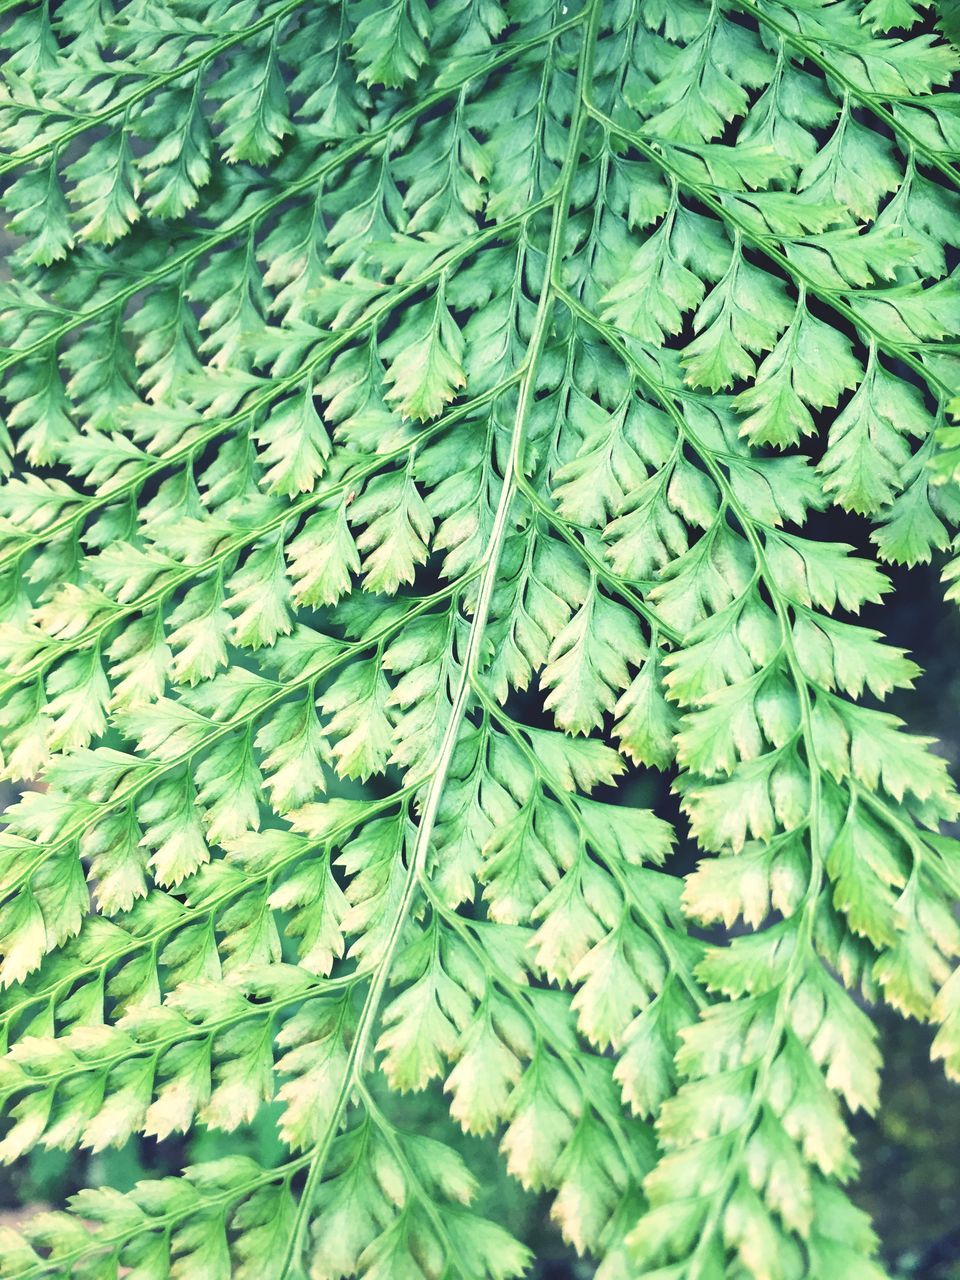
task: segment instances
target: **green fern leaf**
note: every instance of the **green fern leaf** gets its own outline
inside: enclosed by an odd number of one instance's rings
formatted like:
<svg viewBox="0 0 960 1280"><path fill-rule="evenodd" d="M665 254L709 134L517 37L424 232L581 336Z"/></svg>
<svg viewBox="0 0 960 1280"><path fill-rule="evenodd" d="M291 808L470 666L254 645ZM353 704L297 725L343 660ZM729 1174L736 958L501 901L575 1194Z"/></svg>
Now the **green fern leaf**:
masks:
<svg viewBox="0 0 960 1280"><path fill-rule="evenodd" d="M957 52L904 0L587 0L584 5L409 0L62 3L1 5L4 206L15 242L0 314L5 424L0 439L0 744L4 777L24 788L0 833L0 1159L16 1162L38 1147L98 1151L130 1141L220 1130L223 1154L121 1191L102 1186L0 1235L3 1276L255 1277L259 1280L505 1280L531 1265L471 1172L472 1152L491 1145L602 1280L881 1280L877 1239L847 1189L857 1170L848 1115L877 1108L880 1057L867 1007L880 1000L936 1027L932 1054L960 1078L960 846L945 829L960 813L944 756L877 703L922 673L872 625L892 586L879 563L914 565L948 549L960 523L957 334ZM877 558L825 537L818 515L832 504L864 521ZM284 1154L254 1162L235 1132L265 1119ZM659 775L680 795L679 832L648 806ZM683 878L670 860L677 835L695 839L702 858ZM948 598L960 596L958 559L944 566Z"/></svg>

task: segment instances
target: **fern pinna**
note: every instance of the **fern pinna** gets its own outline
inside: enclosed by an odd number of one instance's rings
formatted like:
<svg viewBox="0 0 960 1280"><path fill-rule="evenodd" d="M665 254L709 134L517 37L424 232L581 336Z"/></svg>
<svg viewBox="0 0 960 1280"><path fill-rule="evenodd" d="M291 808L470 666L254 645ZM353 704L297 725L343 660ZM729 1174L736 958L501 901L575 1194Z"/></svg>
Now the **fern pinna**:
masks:
<svg viewBox="0 0 960 1280"><path fill-rule="evenodd" d="M876 1000L938 1025L933 1053L960 1074L959 845L942 830L960 811L942 756L876 704L919 669L854 616L889 590L880 562L910 566L947 550L960 516L960 433L950 422L960 301L950 259L960 187L956 50L909 0L349 0L51 0L3 2L2 134L13 282L3 285L2 739L6 777L36 781L5 814L2 836L2 1156L241 1126L270 1106L288 1155L266 1168L239 1151L120 1192L103 1185L0 1235L0 1276L497 1280L524 1272L530 1252L486 1216L455 1127L498 1145L511 1175L548 1197L559 1231L610 1280L880 1280L873 1232L846 1189L856 1169L846 1115L877 1105L879 1056L867 1007ZM684 880L671 867L672 826L639 803L647 770L667 773L704 858ZM865 517L872 555L817 535L829 504ZM397 1094L430 1087L434 1120L418 1127Z"/></svg>

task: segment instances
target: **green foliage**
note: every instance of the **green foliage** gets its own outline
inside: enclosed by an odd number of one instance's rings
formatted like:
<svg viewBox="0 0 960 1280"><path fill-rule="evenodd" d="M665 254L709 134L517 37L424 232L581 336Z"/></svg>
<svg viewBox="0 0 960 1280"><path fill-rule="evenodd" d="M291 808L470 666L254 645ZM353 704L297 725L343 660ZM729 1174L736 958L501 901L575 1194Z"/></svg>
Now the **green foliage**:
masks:
<svg viewBox="0 0 960 1280"><path fill-rule="evenodd" d="M396 1095L442 1087L454 1125L499 1147L510 1175L548 1197L563 1238L596 1258L600 1280L880 1280L874 1234L847 1190L857 1170L846 1115L877 1107L879 1056L865 1005L878 1000L937 1026L933 1054L960 1076L960 845L943 831L960 813L943 757L877 703L919 676L917 665L855 616L891 589L880 563L915 565L947 550L960 518L960 428L950 425L960 298L946 255L958 221L957 53L902 0L588 0L582 9L545 0L159 3L3 3L5 202L17 244L0 316L7 427L0 498L1 722L5 777L43 781L8 810L0 840L1 1157L240 1127L273 1106L288 1157L272 1168L235 1153L120 1192L102 1186L0 1238L0 1275L504 1280L525 1270L529 1251L487 1217L457 1140L407 1127ZM667 773L704 857L684 881L667 862L676 835L663 817L634 803L633 770ZM861 518L869 553L824 537L819 513L832 504ZM960 557L944 573L957 597Z"/></svg>

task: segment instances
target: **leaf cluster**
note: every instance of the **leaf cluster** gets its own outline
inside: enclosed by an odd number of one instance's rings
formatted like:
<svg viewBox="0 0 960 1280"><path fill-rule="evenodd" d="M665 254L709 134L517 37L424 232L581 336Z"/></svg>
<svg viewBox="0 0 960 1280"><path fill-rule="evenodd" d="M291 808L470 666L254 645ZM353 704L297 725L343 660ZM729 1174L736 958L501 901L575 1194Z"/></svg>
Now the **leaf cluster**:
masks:
<svg viewBox="0 0 960 1280"><path fill-rule="evenodd" d="M548 1197L559 1231L610 1280L881 1280L873 1230L848 1193L856 1168L847 1116L877 1107L880 1060L866 1006L878 1000L937 1027L933 1054L960 1077L959 801L942 754L879 704L918 678L917 664L857 616L889 595L885 567L944 558L960 523L957 332L958 54L910 0L435 0L131 0L1 4L3 199L17 244L0 308L5 421L0 492L0 733L5 778L43 780L7 811L0 840L0 1157L238 1127L273 1105L288 1157L273 1168L230 1154L121 1193L102 1186L0 1238L0 1276L503 1280L526 1269L530 1252L485 1215L458 1144L400 1123L395 1095L442 1087L453 1125L499 1146L510 1175ZM676 831L635 797L642 770L668 775L703 858L684 880L668 864ZM863 523L863 548L825 538L820 513L834 505ZM960 556L944 567L949 597L960 595Z"/></svg>

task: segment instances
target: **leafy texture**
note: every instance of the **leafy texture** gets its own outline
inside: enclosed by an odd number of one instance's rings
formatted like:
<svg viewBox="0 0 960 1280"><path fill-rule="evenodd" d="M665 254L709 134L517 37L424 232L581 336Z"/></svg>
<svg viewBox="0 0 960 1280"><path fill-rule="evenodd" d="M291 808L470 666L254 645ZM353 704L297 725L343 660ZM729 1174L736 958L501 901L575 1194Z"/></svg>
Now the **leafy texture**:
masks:
<svg viewBox="0 0 960 1280"><path fill-rule="evenodd" d="M890 590L879 561L913 565L947 549L959 515L960 438L945 416L957 385L958 280L950 269L958 202L957 53L903 2L640 0L342 3L63 3L3 5L5 202L17 245L2 307L5 483L0 488L2 737L6 777L42 780L8 811L0 838L3 1156L241 1126L272 1105L288 1158L267 1168L238 1153L120 1193L96 1189L0 1238L2 1275L503 1280L524 1271L529 1254L484 1212L454 1132L410 1129L396 1095L442 1089L454 1125L499 1147L511 1175L549 1197L558 1230L610 1280L880 1280L873 1233L846 1190L856 1168L846 1116L877 1105L879 1058L865 1004L879 999L938 1027L933 1053L960 1076L959 845L942 830L960 811L942 756L877 704L919 669L856 615ZM675 834L632 788L635 769L668 772L704 858L684 882L665 865ZM875 555L824 538L817 514L833 503L865 520Z"/></svg>

